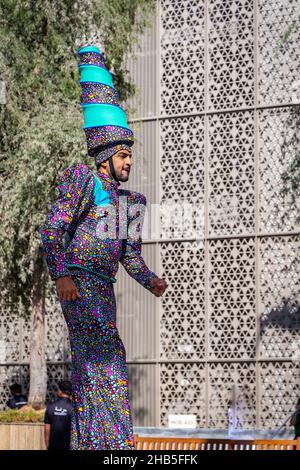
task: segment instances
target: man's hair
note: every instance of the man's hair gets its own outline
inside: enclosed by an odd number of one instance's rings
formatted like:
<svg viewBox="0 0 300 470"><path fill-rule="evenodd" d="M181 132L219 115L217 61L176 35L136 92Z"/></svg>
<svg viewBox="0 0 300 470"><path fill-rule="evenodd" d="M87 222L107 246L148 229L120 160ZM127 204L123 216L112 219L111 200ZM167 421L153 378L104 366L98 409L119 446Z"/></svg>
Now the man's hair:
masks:
<svg viewBox="0 0 300 470"><path fill-rule="evenodd" d="M98 163L96 166L97 171L99 171L101 167L102 169L103 165L104 162L100 162L102 163Z"/></svg>
<svg viewBox="0 0 300 470"><path fill-rule="evenodd" d="M13 383L13 384L9 386L11 393L21 393L22 391L21 385L17 383Z"/></svg>
<svg viewBox="0 0 300 470"><path fill-rule="evenodd" d="M66 380L65 380L58 382L58 387L60 391L66 394L71 395L71 382Z"/></svg>
<svg viewBox="0 0 300 470"><path fill-rule="evenodd" d="M299 406L300 404L300 398L299 396L297 403L296 407L297 406Z"/></svg>

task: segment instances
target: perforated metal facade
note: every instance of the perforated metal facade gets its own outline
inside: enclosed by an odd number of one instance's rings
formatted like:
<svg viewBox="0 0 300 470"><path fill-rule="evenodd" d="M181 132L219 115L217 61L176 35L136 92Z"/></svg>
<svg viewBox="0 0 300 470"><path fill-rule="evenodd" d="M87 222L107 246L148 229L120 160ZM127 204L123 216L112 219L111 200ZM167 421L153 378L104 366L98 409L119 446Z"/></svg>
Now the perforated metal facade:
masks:
<svg viewBox="0 0 300 470"><path fill-rule="evenodd" d="M154 239L145 239L144 255L150 267L168 280L169 287L162 299L156 299L120 270L116 291L119 329L126 347L134 421L135 426L167 426L169 414L196 414L198 427L227 428L227 406L234 385L238 393L238 404L243 428L279 426L293 409L299 394L300 325L299 298L299 238L295 221L296 211L290 209L285 198L280 193L282 173L289 163L295 151L289 139L292 132L291 115L294 108L300 60L299 0L211 0L159 0L154 26L142 37L136 61L130 61L130 69L140 89L139 95L130 103L137 111L132 122L137 137L135 165L129 186L146 194L148 202L148 226L157 216L157 204L183 202L202 208L204 217L200 235L177 237L163 216L160 231ZM1 350L1 383L9 384L14 374L28 379L28 325L2 313L1 328L7 339ZM69 372L69 355L64 322L56 303L48 299L47 314L47 348L50 385Z"/></svg>
<svg viewBox="0 0 300 470"><path fill-rule="evenodd" d="M299 228L295 226L296 213L280 193L282 182L281 176L295 153L291 137L294 131L292 113L300 92L297 71L300 65L298 1L238 1L160 0L156 25L143 39L137 61L130 65L142 92L132 104L138 111L137 128L142 144L138 156L135 188L146 193L149 203L185 202L203 208L204 226L196 237L175 237L172 227L180 222L163 211L159 241L146 243L147 259L169 282L168 292L147 311L144 305L153 299L143 292L133 308L123 309L122 331L130 351L128 367L143 376L132 388L133 399L144 405L142 418L136 406L136 422L141 425L168 425L168 414L196 414L198 427L227 428L227 405L235 386L241 427L247 428L279 426L292 410L299 393L300 326L299 297ZM126 322L126 313L133 318L134 328ZM148 403L153 403L153 390L157 391L154 410ZM152 338L154 348L150 351L146 346Z"/></svg>

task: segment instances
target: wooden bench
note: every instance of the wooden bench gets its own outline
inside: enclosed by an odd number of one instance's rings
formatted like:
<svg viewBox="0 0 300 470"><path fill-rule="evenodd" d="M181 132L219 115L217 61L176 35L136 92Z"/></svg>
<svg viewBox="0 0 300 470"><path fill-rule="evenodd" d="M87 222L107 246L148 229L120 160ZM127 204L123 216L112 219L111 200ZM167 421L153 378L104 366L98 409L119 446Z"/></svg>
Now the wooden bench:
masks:
<svg viewBox="0 0 300 470"><path fill-rule="evenodd" d="M142 437L137 434L134 435L135 446L136 450L300 450L300 437L296 440L241 440L219 439L188 438L166 437Z"/></svg>

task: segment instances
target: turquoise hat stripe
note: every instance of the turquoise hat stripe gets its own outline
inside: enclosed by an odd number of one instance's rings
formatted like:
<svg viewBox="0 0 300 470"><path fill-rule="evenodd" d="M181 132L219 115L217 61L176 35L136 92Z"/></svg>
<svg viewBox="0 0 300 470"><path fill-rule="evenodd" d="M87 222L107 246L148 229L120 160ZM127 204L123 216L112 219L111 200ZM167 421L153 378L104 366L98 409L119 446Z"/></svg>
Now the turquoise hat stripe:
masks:
<svg viewBox="0 0 300 470"><path fill-rule="evenodd" d="M92 46L92 45L90 46L85 46L79 49L78 54L83 54L87 52L95 52L101 54L101 52L97 46Z"/></svg>
<svg viewBox="0 0 300 470"><path fill-rule="evenodd" d="M113 88L113 83L112 76L109 71L95 65L86 64L84 65L79 65L80 73L81 71L81 76L80 83L87 82L93 82L102 83L109 86Z"/></svg>
<svg viewBox="0 0 300 470"><path fill-rule="evenodd" d="M84 114L84 129L91 127L104 126L117 126L121 127L128 128L126 117L126 114L123 109L117 106L108 104L93 103L91 104L83 104L82 106Z"/></svg>

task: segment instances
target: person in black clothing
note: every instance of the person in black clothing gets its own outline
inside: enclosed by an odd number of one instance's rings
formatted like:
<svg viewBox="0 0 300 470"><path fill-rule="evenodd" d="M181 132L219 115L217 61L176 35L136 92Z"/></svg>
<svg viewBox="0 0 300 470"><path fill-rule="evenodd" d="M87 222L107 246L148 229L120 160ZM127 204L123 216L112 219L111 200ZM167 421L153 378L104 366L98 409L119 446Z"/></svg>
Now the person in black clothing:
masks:
<svg viewBox="0 0 300 470"><path fill-rule="evenodd" d="M9 387L12 396L6 403L7 406L12 409L19 409L25 405L27 405L27 398L26 396L22 394L22 389L20 384L16 383L14 383Z"/></svg>
<svg viewBox="0 0 300 470"><path fill-rule="evenodd" d="M72 406L71 399L71 383L68 381L61 381L58 385L58 389L57 393L58 399L47 406L44 421L44 434L46 446L48 450L69 450L70 446L71 420L71 410Z"/></svg>

